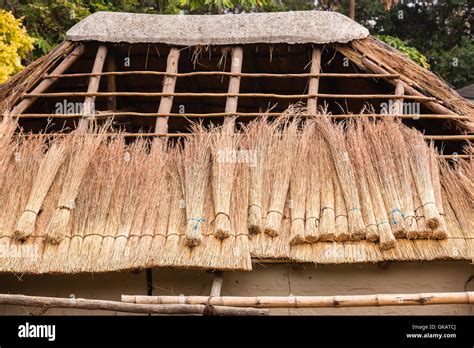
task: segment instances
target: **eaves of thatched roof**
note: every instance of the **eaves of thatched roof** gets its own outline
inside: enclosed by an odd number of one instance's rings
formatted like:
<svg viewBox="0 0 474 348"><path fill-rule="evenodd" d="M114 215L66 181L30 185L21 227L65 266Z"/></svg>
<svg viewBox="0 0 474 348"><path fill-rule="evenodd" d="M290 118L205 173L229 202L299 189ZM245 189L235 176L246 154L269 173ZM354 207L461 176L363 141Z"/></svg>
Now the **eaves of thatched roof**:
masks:
<svg viewBox="0 0 474 348"><path fill-rule="evenodd" d="M76 41L125 42L130 43L162 43L176 45L222 45L264 43L314 43L318 44L331 43L346 43L353 40L367 37L369 33L367 29L347 17L335 12L309 11L298 11L294 12L233 14L219 16L211 15L161 15L107 12L97 12L89 16L74 26L66 34L67 40Z"/></svg>

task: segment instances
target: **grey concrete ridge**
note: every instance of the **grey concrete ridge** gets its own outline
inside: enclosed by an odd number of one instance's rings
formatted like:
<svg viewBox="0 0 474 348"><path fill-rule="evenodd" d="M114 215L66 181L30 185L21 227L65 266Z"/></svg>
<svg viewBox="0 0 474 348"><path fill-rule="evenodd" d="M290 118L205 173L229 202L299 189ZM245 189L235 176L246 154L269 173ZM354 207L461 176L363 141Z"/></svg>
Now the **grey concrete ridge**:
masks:
<svg viewBox="0 0 474 348"><path fill-rule="evenodd" d="M365 28L349 18L339 13L322 11L296 11L294 12L259 13L216 15L165 15L143 14L111 12L97 12L85 18L70 29L66 36L68 40L77 41L123 42L132 43L159 43L188 46L197 45L217 45L267 43L313 43L320 44L337 42L344 43L357 39L366 38L370 32Z"/></svg>

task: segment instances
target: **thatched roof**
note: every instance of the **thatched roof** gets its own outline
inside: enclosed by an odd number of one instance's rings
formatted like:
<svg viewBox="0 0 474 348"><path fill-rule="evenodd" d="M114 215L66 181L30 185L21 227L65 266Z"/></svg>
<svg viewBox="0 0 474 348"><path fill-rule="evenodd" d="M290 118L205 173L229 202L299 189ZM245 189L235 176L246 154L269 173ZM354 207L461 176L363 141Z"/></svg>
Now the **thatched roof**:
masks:
<svg viewBox="0 0 474 348"><path fill-rule="evenodd" d="M335 12L307 11L298 11L294 12L234 14L216 16L212 15L158 15L110 12L97 12L89 16L71 28L66 35L67 40L76 41L88 41L142 43L163 43L173 45L222 45L264 43L315 43L319 44L330 43L346 43L353 40L366 37L370 34L367 29L347 17Z"/></svg>

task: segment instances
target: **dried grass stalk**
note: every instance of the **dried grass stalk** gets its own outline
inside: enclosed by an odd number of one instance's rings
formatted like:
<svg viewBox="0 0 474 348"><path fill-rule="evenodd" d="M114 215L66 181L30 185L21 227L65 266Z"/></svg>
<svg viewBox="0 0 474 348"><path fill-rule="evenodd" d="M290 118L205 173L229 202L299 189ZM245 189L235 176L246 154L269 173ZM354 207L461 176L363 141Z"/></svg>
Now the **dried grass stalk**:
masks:
<svg viewBox="0 0 474 348"><path fill-rule="evenodd" d="M318 117L316 125L319 130L328 143L337 176L339 180L341 189L347 210L346 213L336 211L336 215L347 215L349 232L351 240L360 240L365 238L366 233L361 208L353 164L351 163L347 149L344 131L342 124L334 125L328 117ZM339 207L343 210L343 204L341 199L337 196L338 190L336 190L336 202L339 202ZM341 230L340 238L346 238Z"/></svg>
<svg viewBox="0 0 474 348"><path fill-rule="evenodd" d="M184 144L179 153L180 162L178 167L186 209L186 228L185 232L186 240L186 244L191 248L198 246L202 241L202 223L206 221L203 215L203 210L207 186L208 186L211 167L210 154L211 138L209 133L200 125L193 125L192 130L195 135L187 139L186 143Z"/></svg>
<svg viewBox="0 0 474 348"><path fill-rule="evenodd" d="M249 191L248 224L249 234L253 235L261 233L263 229L262 224L262 218L263 202L262 200L264 171L266 160L269 139L271 135L271 127L265 118L262 117L248 125L244 130L245 142L245 146L250 155L253 160L250 164L249 171Z"/></svg>
<svg viewBox="0 0 474 348"><path fill-rule="evenodd" d="M29 195L28 202L26 207L19 219L14 230L14 238L18 241L23 242L32 235L38 215L41 209L45 198L57 174L67 155L68 145L69 147L68 137L62 140L55 139L55 141L50 147L42 159L38 171L31 187L31 191Z"/></svg>
<svg viewBox="0 0 474 348"><path fill-rule="evenodd" d="M319 231L319 241L335 241L335 190L332 175L333 171L332 166L332 161L329 148L326 140L323 140L319 149L319 160L321 171L320 170L321 192L321 207Z"/></svg>
<svg viewBox="0 0 474 348"><path fill-rule="evenodd" d="M67 179L63 185L61 194L54 214L45 231L45 242L53 244L59 244L64 237L66 233L72 210L75 208L75 201L79 191L82 181L93 155L104 138L104 131L103 129L92 135L79 131L75 131L72 140L72 149L68 164Z"/></svg>
<svg viewBox="0 0 474 348"><path fill-rule="evenodd" d="M399 194L396 176L396 169L390 152L386 153L386 146L387 138L380 126L367 120L364 125L365 134L369 141L369 145L367 149L368 154L372 156L372 162L375 167L381 189L382 195L385 205L394 236L398 238L406 237L406 233L407 229L405 225L404 215L401 209L402 205Z"/></svg>
<svg viewBox="0 0 474 348"><path fill-rule="evenodd" d="M368 177L364 163L364 155L363 153L364 149L361 143L360 126L359 129L353 121L347 131L347 145L351 160L354 166L355 174L357 179L358 189L363 217L366 224L366 239L372 242L379 242L379 233L377 227L377 221L374 210L370 190L370 186Z"/></svg>
<svg viewBox="0 0 474 348"><path fill-rule="evenodd" d="M396 240L390 223L384 198L382 179L376 168L377 164L376 163L377 159L371 154L374 150L367 134L367 128L372 126L366 119L357 120L357 144L360 148L361 158L365 171L369 185L369 189L372 200L372 206L377 224L376 223L379 236L379 244L381 250L387 250L394 247Z"/></svg>
<svg viewBox="0 0 474 348"><path fill-rule="evenodd" d="M273 177L271 184L271 195L269 208L267 212L266 221L264 232L271 237L277 237L281 232L281 227L283 212L288 195L290 179L293 164L292 161L297 142L298 122L297 118L291 121L283 119L283 123L281 132L276 132L271 139L268 149L267 165L268 165Z"/></svg>
<svg viewBox="0 0 474 348"><path fill-rule="evenodd" d="M237 137L233 132L234 124L231 122L223 126L212 131L211 145L212 165L212 169L211 182L215 214L214 223L214 236L220 239L227 238L230 234L230 213L231 195L234 183L234 169L238 160L237 155L238 144Z"/></svg>
<svg viewBox="0 0 474 348"><path fill-rule="evenodd" d="M444 215L443 202L441 185L440 178L440 171L439 167L438 154L432 143L429 149L429 160L430 170L431 176L435 199L436 204L439 214L439 224L433 231L432 237L435 239L444 239L448 238L448 232Z"/></svg>
<svg viewBox="0 0 474 348"><path fill-rule="evenodd" d="M305 225L305 212L308 181L309 179L308 174L310 137L314 131L308 124L305 124L303 131L299 137L295 152L293 159L293 169L290 182L290 193L291 227L290 231L291 237L290 244L300 244L306 242Z"/></svg>
<svg viewBox="0 0 474 348"><path fill-rule="evenodd" d="M423 138L421 133L414 129L404 128L405 140L409 149L410 165L418 195L421 201L422 207L426 221L427 227L433 230L440 225L440 216L436 204L434 191L431 177L431 173L429 161L430 152Z"/></svg>
<svg viewBox="0 0 474 348"><path fill-rule="evenodd" d="M304 241L310 243L314 243L318 241L320 237L319 228L321 215L321 166L322 164L319 160L320 156L319 149L321 149L322 143L324 141L319 133L314 131L314 121L305 126L309 128L308 162L304 173L307 177L307 194L305 210L305 228Z"/></svg>

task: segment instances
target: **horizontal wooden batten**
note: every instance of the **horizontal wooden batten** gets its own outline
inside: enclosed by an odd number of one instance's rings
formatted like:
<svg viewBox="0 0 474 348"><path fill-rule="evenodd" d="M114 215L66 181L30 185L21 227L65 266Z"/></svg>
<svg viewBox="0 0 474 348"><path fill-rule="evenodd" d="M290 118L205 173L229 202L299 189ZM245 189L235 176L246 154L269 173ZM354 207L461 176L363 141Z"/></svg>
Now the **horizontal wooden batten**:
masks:
<svg viewBox="0 0 474 348"><path fill-rule="evenodd" d="M243 117L277 117L282 115L284 113L272 112L266 113L258 112L254 113L250 112L218 113L162 113L118 112L99 112L94 115L98 118L103 117L125 116L148 117L164 117L187 118L208 118L234 116ZM336 115L326 115L332 119L361 118L378 118L393 117L405 119L447 119L470 120L469 116L464 116L452 114L379 114L338 114ZM84 115L77 113L65 114L61 113L55 114L26 113L18 116L21 118L78 118ZM301 117L308 117L321 116L305 113L299 113L294 116Z"/></svg>
<svg viewBox="0 0 474 348"><path fill-rule="evenodd" d="M179 137L185 137L194 136L194 133L158 133L154 132L146 133L137 133L115 132L117 133L112 133L100 134L110 137L116 136L131 137L166 137L170 138ZM451 141L469 140L473 140L474 136L464 136L462 139L461 136L451 135L440 135L438 136L423 136L424 139L430 141L434 137L436 137L436 140ZM53 133L49 134L45 133L40 133L36 134L22 134L22 136L31 137L43 137L66 136L72 133ZM90 136L95 136L99 134L91 133L83 135Z"/></svg>
<svg viewBox="0 0 474 348"><path fill-rule="evenodd" d="M422 305L461 304L474 304L474 292L447 292L443 293L394 294L353 295L333 296L261 296L257 297L229 296L212 297L206 296L147 296L139 295L135 296L127 295L122 295L121 300L126 303L145 304L205 304L225 306L251 307L258 308L323 308L356 307L399 306Z"/></svg>
<svg viewBox="0 0 474 348"><path fill-rule="evenodd" d="M250 78L298 78L321 77L348 78L381 78L392 79L399 78L399 74L388 74L352 73L315 73L317 74L307 73L239 73L215 71L200 71L184 73L170 73L158 71L124 71L120 72L104 72L99 74L89 73L56 74L47 74L43 77L46 79L57 78L72 78L98 76L115 76L138 75L153 75L175 77L212 76L228 76Z"/></svg>
<svg viewBox="0 0 474 348"><path fill-rule="evenodd" d="M237 97L242 98L246 97L284 99L296 99L319 98L342 99L397 99L399 96L388 94L382 94L378 95L374 94L304 94L291 95L266 93L200 93L184 92L180 93L142 92L99 92L95 93L79 92L60 92L58 93L32 93L23 95L23 98L42 98L61 97L65 98L70 97L109 97L113 96L130 97L212 97ZM432 97L422 96L405 96L404 99L409 100L431 101L435 101L436 99Z"/></svg>

